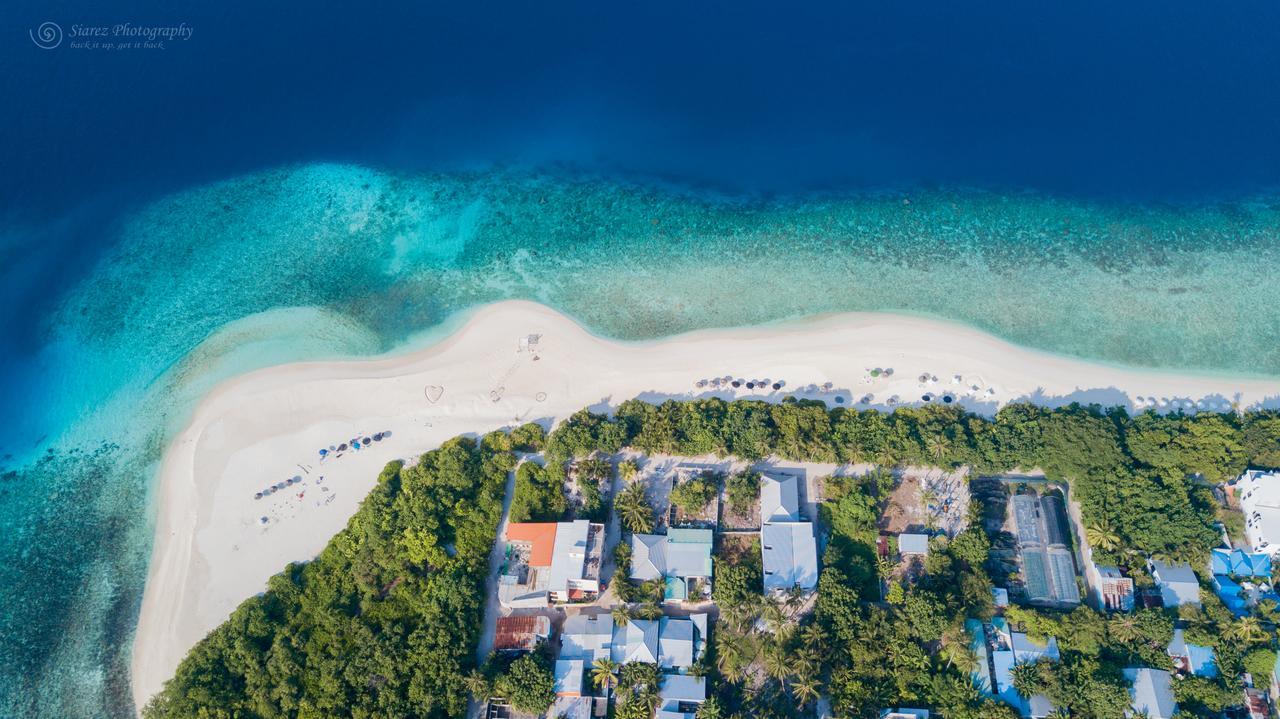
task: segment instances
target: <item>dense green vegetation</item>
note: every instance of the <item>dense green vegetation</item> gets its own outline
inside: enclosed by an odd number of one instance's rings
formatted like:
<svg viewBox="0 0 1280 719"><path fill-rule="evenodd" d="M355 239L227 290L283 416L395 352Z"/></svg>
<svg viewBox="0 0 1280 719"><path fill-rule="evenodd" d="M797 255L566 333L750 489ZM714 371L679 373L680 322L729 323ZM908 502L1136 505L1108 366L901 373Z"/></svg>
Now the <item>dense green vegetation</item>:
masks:
<svg viewBox="0 0 1280 719"><path fill-rule="evenodd" d="M517 468L512 502L510 508L510 522L545 522L558 521L566 515L569 505L564 489L565 480L563 466L551 464L544 467L531 460L520 463Z"/></svg>
<svg viewBox="0 0 1280 719"><path fill-rule="evenodd" d="M870 462L885 466L908 464L948 467L968 466L977 474L1041 468L1051 479L1068 483L1087 524L1115 535L1114 549L1101 548L1099 560L1124 565L1138 554L1199 561L1216 542L1215 507L1210 491L1197 478L1212 482L1235 476L1248 465L1280 466L1280 413L1269 411L1243 414L1141 415L1132 418L1122 410L1074 405L1054 410L1024 403L1006 406L991 420L945 404L902 408L892 413L844 408L827 409L821 402L802 400L772 404L756 401L725 402L715 398L653 405L633 399L621 404L614 420L583 410L552 433L548 443L560 456L585 456L596 450L611 452L625 446L648 453L732 455L750 460L772 455L799 461Z"/></svg>
<svg viewBox="0 0 1280 719"><path fill-rule="evenodd" d="M481 619L486 561L495 538L505 477L515 462L511 455L460 437L424 455L415 466L388 465L354 517L313 562L291 565L270 580L267 591L242 603L226 622L194 647L143 714L149 719L204 717L386 717L461 716L469 699L464 679L472 667Z"/></svg>
<svg viewBox="0 0 1280 719"><path fill-rule="evenodd" d="M705 400L656 404L625 401L614 418L586 411L576 413L548 435L535 424L489 435L481 442L455 438L411 467L391 464L349 524L314 562L289 567L191 651L165 689L146 709L146 717L459 716L470 693L502 684L531 709L547 701L544 657L478 672L474 662L487 554L492 546L505 476L517 463L511 451L544 451L545 466L527 460L517 469L511 519L553 521L575 513L599 517L609 509L591 493L609 479L608 457L626 447L643 452L900 465L969 466L976 475L1040 468L1079 504L1098 559L1135 570L1147 555L1201 562L1217 540L1218 509L1207 485L1234 476L1247 465L1280 466L1280 416L1275 412L1128 417L1123 411L1077 406L1053 410L1022 404L1005 407L991 420L940 404L886 413L835 408L809 401L765 402ZM940 539L911 581L899 580L876 554L877 518L894 484L890 473L878 470L864 476L827 479L821 513L827 537L816 607L810 613L799 594L778 606L760 596L759 545L718 547L714 595L723 612L706 665L714 695L702 713L717 716L792 716L825 693L838 716L867 717L887 706L925 704L949 719L1012 717L1012 709L982 697L968 679L974 661L961 625L965 617L989 618L993 611L986 559L992 542L979 521L949 542ZM1081 719L1115 717L1123 686L1116 669L1129 661L1161 667L1175 616L1159 610L1108 618L1081 608L1070 614L1012 609L1010 619L1031 633L1058 636L1064 660L1018 671L1021 688L1046 694ZM1235 702L1238 672L1274 661L1274 607L1264 602L1256 616L1236 620L1207 591L1203 610L1183 612L1188 641L1216 647L1223 678L1179 682L1179 700L1194 714ZM647 717L656 701L656 678L646 665L607 667L599 680L618 684L618 717ZM628 531L649 531L656 520L641 483L627 481L613 506ZM724 480L728 508L744 515L758 498L759 478L748 473ZM645 602L616 616L654 616L660 586L633 586L615 582L622 599ZM674 499L693 506L711 493L693 486ZM634 462L622 462L617 473L625 481L637 474ZM615 554L623 577L630 558L623 543ZM570 473L580 499L574 507L567 491Z"/></svg>
<svg viewBox="0 0 1280 719"><path fill-rule="evenodd" d="M731 511L738 515L745 515L749 513L760 496L761 479L759 473L750 471L731 474L725 481L725 493L728 506Z"/></svg>
<svg viewBox="0 0 1280 719"><path fill-rule="evenodd" d="M699 512L709 504L719 491L718 477L710 473L704 473L677 484L670 493L670 501L685 512L689 514L695 514Z"/></svg>
<svg viewBox="0 0 1280 719"><path fill-rule="evenodd" d="M499 672L493 684L496 694L507 699L514 708L520 711L536 715L546 714L554 699L554 679L550 662L543 652L535 652L517 658Z"/></svg>

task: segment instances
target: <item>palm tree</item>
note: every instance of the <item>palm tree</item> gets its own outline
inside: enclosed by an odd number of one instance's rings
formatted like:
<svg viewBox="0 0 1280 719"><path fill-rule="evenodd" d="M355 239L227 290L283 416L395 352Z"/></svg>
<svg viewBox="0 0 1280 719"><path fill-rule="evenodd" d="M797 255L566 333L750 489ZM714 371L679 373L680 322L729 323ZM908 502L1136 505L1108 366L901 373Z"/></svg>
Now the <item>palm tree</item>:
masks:
<svg viewBox="0 0 1280 719"><path fill-rule="evenodd" d="M616 673L620 666L615 662L608 658L598 658L593 663L591 671L591 677L594 686L607 692L617 685L618 680Z"/></svg>
<svg viewBox="0 0 1280 719"><path fill-rule="evenodd" d="M487 699L491 692L491 686L489 680L479 669L474 669L464 677L463 681L465 687L472 697L478 701L482 702Z"/></svg>
<svg viewBox="0 0 1280 719"><path fill-rule="evenodd" d="M799 608L805 602L806 594L800 586L796 585L787 591L785 599L785 603L788 609L793 611Z"/></svg>
<svg viewBox="0 0 1280 719"><path fill-rule="evenodd" d="M800 708L803 708L818 698L820 685L818 679L813 673L798 676L792 684L791 689L793 694Z"/></svg>
<svg viewBox="0 0 1280 719"><path fill-rule="evenodd" d="M1141 627L1135 615L1129 614L1121 614L1111 619L1108 623L1108 633L1118 641L1128 644L1136 641L1142 637Z"/></svg>
<svg viewBox="0 0 1280 719"><path fill-rule="evenodd" d="M825 638L822 628L818 623L814 622L807 625L800 631L800 640L803 647L806 652L818 653L823 645Z"/></svg>
<svg viewBox="0 0 1280 719"><path fill-rule="evenodd" d="M654 523L654 514L644 495L643 485L631 484L620 494L615 502L615 508L622 523L631 533L647 533L653 530Z"/></svg>
<svg viewBox="0 0 1280 719"><path fill-rule="evenodd" d="M1015 664L1011 670L1012 681L1014 689L1023 697L1029 697L1036 693L1039 683L1039 670L1035 663L1024 662Z"/></svg>
<svg viewBox="0 0 1280 719"><path fill-rule="evenodd" d="M638 466L634 460L628 460L621 462L618 466L618 474L624 481L629 482L633 479L638 476L639 472Z"/></svg>
<svg viewBox="0 0 1280 719"><path fill-rule="evenodd" d="M766 648L763 658L763 663L766 673L772 678L779 680L784 679L791 674L791 659L783 645L779 643L770 643Z"/></svg>
<svg viewBox="0 0 1280 719"><path fill-rule="evenodd" d="M1120 538L1108 521L1104 519L1089 525L1086 529L1086 536L1088 543L1092 546L1109 552L1117 550L1120 546Z"/></svg>
<svg viewBox="0 0 1280 719"><path fill-rule="evenodd" d="M722 635L721 641L717 643L717 665L722 677L731 682L737 682L746 676L746 664L743 660L743 649L738 641L730 640Z"/></svg>
<svg viewBox="0 0 1280 719"><path fill-rule="evenodd" d="M722 719L723 714L723 710L717 697L713 695L706 699L698 708L695 715L696 719Z"/></svg>
<svg viewBox="0 0 1280 719"><path fill-rule="evenodd" d="M629 623L631 618L629 608L624 604L620 604L613 607L610 613L615 626L624 627Z"/></svg>
<svg viewBox="0 0 1280 719"><path fill-rule="evenodd" d="M1268 634L1257 617L1253 616L1245 616L1229 626L1224 632L1227 637L1248 644L1258 643L1266 639Z"/></svg>
<svg viewBox="0 0 1280 719"><path fill-rule="evenodd" d="M942 460L950 450L950 441L945 434L939 432L931 435L926 439L927 448L930 455L940 467Z"/></svg>

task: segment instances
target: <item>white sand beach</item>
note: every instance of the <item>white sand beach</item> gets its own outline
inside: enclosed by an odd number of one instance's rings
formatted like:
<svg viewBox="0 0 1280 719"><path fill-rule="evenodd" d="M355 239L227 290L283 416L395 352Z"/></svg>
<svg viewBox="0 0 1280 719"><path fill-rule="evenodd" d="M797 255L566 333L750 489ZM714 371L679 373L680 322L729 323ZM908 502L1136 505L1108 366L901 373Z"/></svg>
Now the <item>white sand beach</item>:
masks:
<svg viewBox="0 0 1280 719"><path fill-rule="evenodd" d="M566 317L536 303L505 302L479 309L460 331L431 348L387 359L285 365L248 374L221 385L199 404L191 420L167 450L158 482L156 536L132 657L133 692L140 707L171 676L184 654L243 600L264 590L267 579L290 562L312 559L347 522L387 461L415 456L460 433L478 433L531 420L553 422L587 405L602 410L629 398L758 397L777 400L789 394L843 401L844 406L884 408L894 394L903 403L918 403L926 391L986 413L1019 398L1054 406L1075 401L1136 406L1139 397L1183 401L1207 400L1212 406L1278 404L1280 381L1171 374L1097 365L1023 349L958 325L888 314L841 314L768 327L699 332L648 343L618 343L594 337ZM785 383L781 391L695 387L696 380L727 377ZM317 450L386 431L390 437L321 462ZM295 476L303 480L261 500L254 493ZM535 348L522 347L521 338L540 334ZM892 376L869 377L872 368L893 369Z"/></svg>

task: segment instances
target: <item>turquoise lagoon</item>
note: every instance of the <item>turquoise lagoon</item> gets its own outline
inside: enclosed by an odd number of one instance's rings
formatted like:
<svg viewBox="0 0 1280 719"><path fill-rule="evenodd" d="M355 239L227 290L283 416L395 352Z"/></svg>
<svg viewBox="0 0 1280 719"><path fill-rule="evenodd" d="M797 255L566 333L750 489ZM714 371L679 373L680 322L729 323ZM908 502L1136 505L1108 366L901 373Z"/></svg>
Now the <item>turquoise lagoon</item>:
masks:
<svg viewBox="0 0 1280 719"><path fill-rule="evenodd" d="M103 259L43 323L43 348L5 392L6 458L0 493L0 716L120 717L129 714L128 652L146 570L153 519L148 500L161 450L201 395L220 380L257 367L303 359L364 356L425 346L456 326L470 308L511 297L541 302L567 313L600 335L624 339L653 338L699 328L747 326L836 311L895 311L956 320L1026 346L1110 363L1218 373L1280 376L1280 200L1266 198L1177 206L1116 205L1024 194L945 190L744 200L593 177L496 171L472 174L402 175L346 165L308 165L265 172L182 192L121 219Z"/></svg>

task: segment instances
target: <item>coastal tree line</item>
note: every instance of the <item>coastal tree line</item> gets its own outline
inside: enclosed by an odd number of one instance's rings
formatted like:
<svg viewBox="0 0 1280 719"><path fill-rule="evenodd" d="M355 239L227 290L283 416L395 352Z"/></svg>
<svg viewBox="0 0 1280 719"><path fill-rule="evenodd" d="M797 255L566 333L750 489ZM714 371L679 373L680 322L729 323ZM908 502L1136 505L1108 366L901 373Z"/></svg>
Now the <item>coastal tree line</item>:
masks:
<svg viewBox="0 0 1280 719"><path fill-rule="evenodd" d="M1217 541L1218 508L1208 485L1234 476L1247 466L1280 467L1280 413L1262 412L1131 417L1122 410L1076 405L1055 409L1015 403L989 419L943 404L885 412L828 407L816 401L704 401L624 402L612 417L582 410L548 433L533 423L473 440L457 437L410 466L389 464L357 513L313 562L291 565L196 646L143 713L149 719L169 717L461 716L469 694L508 674L478 672L473 657L481 622L487 554L495 541L505 477L517 467L516 452L542 452L546 464L521 463L511 517L548 520L566 515L566 462L630 448L646 453L715 454L753 460L771 456L800 461L967 467L976 475L1038 468L1071 488L1102 560L1136 568L1146 555L1202 562ZM954 619L991 616L990 577L983 566L991 540L977 524L931 554L921 580L880 601L881 569L874 554L875 518L893 480L878 470L861 478L830 478L821 517L829 538L816 610L794 628L757 637L772 612L758 597L758 571L748 552L720 558L715 595L727 618L717 629L707 668L715 691L704 716L790 715L826 693L840 715L862 716L895 703L922 701L953 718L1007 716L1005 708L982 698L967 680L967 646ZM1119 696L1113 666L1141 655L1143 643L1101 615L1098 645L1064 646L1064 662L1020 679L1021 685L1057 696L1097 697L1071 705L1074 716L1111 717ZM1229 662L1238 667L1273 641L1269 617L1260 617L1264 635ZM778 671L763 682L736 674L751 656ZM1206 634L1233 627L1209 602L1201 625ZM743 502L752 490L751 477L734 477L732 490ZM1148 645L1163 637L1163 624L1144 622ZM1027 613L1021 619L1051 627L1052 613ZM588 470L573 481L599 485L598 472ZM544 677L545 664L519 667L519 672ZM602 504L580 510L599 517L609 509ZM1203 686L1206 707L1218 700ZM626 490L613 503L623 512Z"/></svg>

